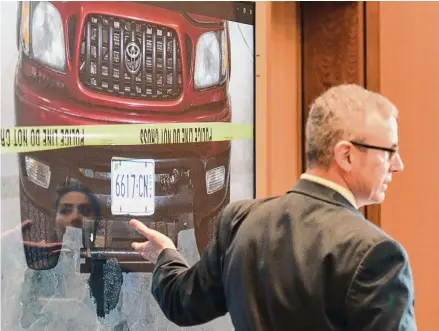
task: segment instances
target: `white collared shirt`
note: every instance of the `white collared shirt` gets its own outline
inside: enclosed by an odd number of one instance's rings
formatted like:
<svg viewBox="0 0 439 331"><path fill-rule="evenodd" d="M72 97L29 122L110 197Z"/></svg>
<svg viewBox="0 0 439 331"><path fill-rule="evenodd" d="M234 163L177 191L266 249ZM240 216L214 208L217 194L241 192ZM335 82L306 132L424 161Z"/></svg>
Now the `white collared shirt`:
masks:
<svg viewBox="0 0 439 331"><path fill-rule="evenodd" d="M338 184L326 179L313 175L305 173L301 175L301 179L304 179L312 181L330 188L341 194L344 197L357 209L358 209L357 203L355 198L351 191L345 188Z"/></svg>

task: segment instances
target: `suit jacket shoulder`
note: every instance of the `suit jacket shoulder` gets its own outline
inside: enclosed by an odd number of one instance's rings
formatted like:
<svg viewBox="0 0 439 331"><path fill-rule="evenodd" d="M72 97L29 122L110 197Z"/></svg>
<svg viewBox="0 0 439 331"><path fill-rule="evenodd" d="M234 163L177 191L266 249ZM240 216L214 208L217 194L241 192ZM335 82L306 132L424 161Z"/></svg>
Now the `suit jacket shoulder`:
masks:
<svg viewBox="0 0 439 331"><path fill-rule="evenodd" d="M257 213L259 208L269 201L276 200L276 197L269 197L271 198L243 200L240 200L232 202L225 207L219 216L217 222L217 237L219 248L222 252L228 247L235 236L237 231L245 220L254 216L253 215Z"/></svg>

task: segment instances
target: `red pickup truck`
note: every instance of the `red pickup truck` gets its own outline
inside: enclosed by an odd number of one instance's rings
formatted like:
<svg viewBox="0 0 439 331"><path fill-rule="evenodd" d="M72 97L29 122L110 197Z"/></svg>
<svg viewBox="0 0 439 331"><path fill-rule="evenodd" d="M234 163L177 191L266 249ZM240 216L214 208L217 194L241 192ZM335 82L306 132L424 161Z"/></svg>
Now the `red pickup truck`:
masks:
<svg viewBox="0 0 439 331"><path fill-rule="evenodd" d="M19 52L14 85L16 126L82 125L193 122L231 122L231 108L228 89L231 66L230 62L230 44L227 21L187 13L162 7L151 2L19 2L17 29L17 44ZM155 214L137 218L171 237L176 243L179 231L194 227L197 246L201 254L211 238L215 217L230 198L230 141L171 145L79 147L19 154L21 215L22 220L31 219L34 225L23 229L23 240L28 241L53 241L54 216L53 203L56 198L56 188L60 184L74 179L89 188L99 199L102 219L112 224L113 233L108 233L107 249L130 250L130 237L117 236L118 224L121 232L131 217L127 215L113 215L111 211L111 158L116 157L139 159L153 159L155 163ZM24 246L28 266L33 269L50 269L56 265L56 260L45 259L40 249Z"/></svg>

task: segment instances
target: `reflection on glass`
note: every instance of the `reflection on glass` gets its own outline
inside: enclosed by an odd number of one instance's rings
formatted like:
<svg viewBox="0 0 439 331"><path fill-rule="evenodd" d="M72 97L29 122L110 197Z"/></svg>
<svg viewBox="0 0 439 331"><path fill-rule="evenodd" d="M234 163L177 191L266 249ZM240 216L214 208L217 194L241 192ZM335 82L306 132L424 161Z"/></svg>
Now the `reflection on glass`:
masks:
<svg viewBox="0 0 439 331"><path fill-rule="evenodd" d="M26 248L33 250L34 261L44 261L49 270L26 270L24 284L20 299L22 306L20 325L25 329L38 325L42 327L53 327L57 319L49 318L50 306L57 302L62 313L62 306L69 310L73 308L91 317L96 309L96 301L92 297L89 285L86 281L86 277L78 277L79 250L83 245L83 231L84 217L99 217L100 213L99 203L94 194L75 181L69 181L57 190L57 198L54 204L55 213L53 230L48 238L53 238L57 245L49 245L50 249L41 250L39 246L33 245ZM37 231L36 227L29 227L28 232ZM88 283L94 280L96 283L96 278L90 277ZM33 233L28 237L36 237Z"/></svg>

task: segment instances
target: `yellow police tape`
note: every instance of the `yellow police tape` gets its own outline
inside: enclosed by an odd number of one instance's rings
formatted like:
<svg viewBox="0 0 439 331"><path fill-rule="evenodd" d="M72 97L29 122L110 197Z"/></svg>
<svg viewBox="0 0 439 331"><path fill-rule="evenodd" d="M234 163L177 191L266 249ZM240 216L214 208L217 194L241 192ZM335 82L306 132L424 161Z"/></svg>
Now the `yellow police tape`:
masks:
<svg viewBox="0 0 439 331"><path fill-rule="evenodd" d="M106 125L62 126L38 126L14 127L1 129L1 154L29 152L84 146L140 145L161 144L178 144L240 140L253 138L253 125L232 123L214 122L205 122L201 123L176 123L154 124L128 124Z"/></svg>

